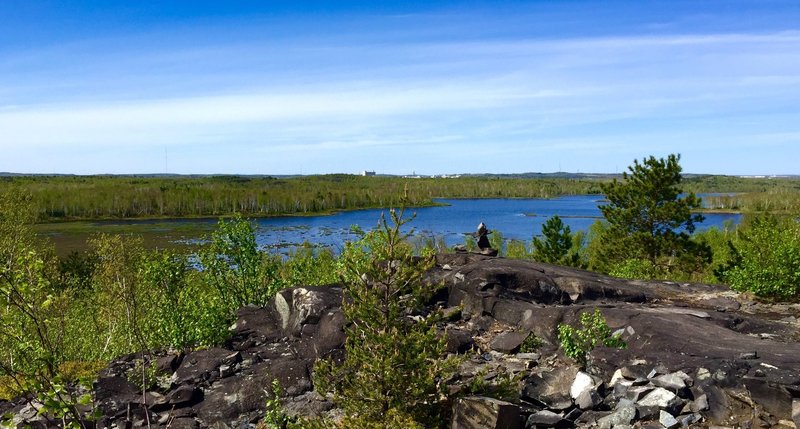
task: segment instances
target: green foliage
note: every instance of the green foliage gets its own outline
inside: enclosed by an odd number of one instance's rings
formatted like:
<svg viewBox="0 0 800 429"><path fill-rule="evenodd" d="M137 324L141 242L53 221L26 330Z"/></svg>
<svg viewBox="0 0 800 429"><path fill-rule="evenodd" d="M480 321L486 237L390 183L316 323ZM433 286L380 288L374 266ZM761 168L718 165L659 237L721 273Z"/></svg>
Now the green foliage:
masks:
<svg viewBox="0 0 800 429"><path fill-rule="evenodd" d="M141 238L132 237L100 235L90 241L90 247L97 256L98 260L92 280L94 293L85 300L86 306L92 309L93 315L86 315L94 320L95 335L105 344L98 357L108 358L148 348L152 345L145 335L145 324L148 319L149 306L147 304L148 291L139 276L139 269L146 257ZM87 329L76 324L73 329ZM97 339L86 338L93 343Z"/></svg>
<svg viewBox="0 0 800 429"><path fill-rule="evenodd" d="M692 281L707 283L721 283L725 282L723 271L723 267L729 264L735 256L735 250L731 241L737 240L738 233L738 229L731 220L724 222L723 227L713 227L700 232L693 233L692 240L697 242L711 249L712 257L712 262L701 272L691 278Z"/></svg>
<svg viewBox="0 0 800 429"><path fill-rule="evenodd" d="M800 296L800 224L793 218L779 218L767 215L760 215L748 220L746 224L741 227L736 240L729 242L731 255L726 265L717 270L718 275L729 283L733 289L740 291L749 291L762 298L787 301L797 301Z"/></svg>
<svg viewBox="0 0 800 429"><path fill-rule="evenodd" d="M501 366L497 369L500 371L491 378L488 378L488 369L484 368L478 371L469 381L460 394L485 396L507 401L513 401L519 399L519 394L524 373L513 374Z"/></svg>
<svg viewBox="0 0 800 429"><path fill-rule="evenodd" d="M78 291L83 291L91 289L91 281L96 265L99 262L96 255L90 252L81 252L73 251L64 258L58 260L58 273L59 275L57 283L60 289L68 289Z"/></svg>
<svg viewBox="0 0 800 429"><path fill-rule="evenodd" d="M455 369L455 362L443 358L445 354L445 339L437 334L436 325L441 316L437 312L424 317L412 318L440 286L425 283L421 277L435 262L431 252L415 258L411 245L406 241L409 234L400 230L409 221L403 218L403 213L390 210L391 224L382 217L378 228L366 234L360 241L346 244L342 255L340 272L345 288L343 311L350 324L346 327L347 339L345 345L346 357L341 366L330 360L320 360L315 367L315 385L323 392L331 392L335 401L346 413L348 422L361 426L346 425L342 427L393 427L401 421L407 427L433 425L436 416L441 414L439 407L444 381Z"/></svg>
<svg viewBox="0 0 800 429"><path fill-rule="evenodd" d="M317 248L306 241L303 245L293 250L280 267L279 272L281 283L290 287L299 285L308 286L321 286L334 284L338 281L337 266L336 258L330 249Z"/></svg>
<svg viewBox="0 0 800 429"><path fill-rule="evenodd" d="M27 197L22 194L0 194L0 299L3 303L0 307L0 373L8 385L4 390L19 394L34 392L42 404L42 412L49 418L59 419L62 427L80 427L82 418L86 417L78 408L78 404L86 401L83 396L76 396L66 388L59 374L59 364L64 361L63 317L68 298L64 293L55 289L51 280L55 276L51 268L55 265L40 252L29 227L32 218Z"/></svg>
<svg viewBox="0 0 800 429"><path fill-rule="evenodd" d="M137 386L142 390L149 390L156 386L159 380L159 377L164 374L159 374L157 366L143 359L136 359L134 362L134 367L128 372L127 377L128 381Z"/></svg>
<svg viewBox="0 0 800 429"><path fill-rule="evenodd" d="M503 235L500 231L494 230L488 235L490 245L492 249L496 249L499 256L505 255L505 241Z"/></svg>
<svg viewBox="0 0 800 429"><path fill-rule="evenodd" d="M264 418L257 427L260 429L286 429L291 421L284 411L280 399L282 395L282 390L280 384L277 379L273 379L270 388L271 396L266 401Z"/></svg>
<svg viewBox="0 0 800 429"><path fill-rule="evenodd" d="M664 273L659 268L650 261L645 259L627 259L611 265L608 270L608 274L612 276L629 279L650 280L664 277Z"/></svg>
<svg viewBox="0 0 800 429"><path fill-rule="evenodd" d="M566 356L570 357L584 367L586 366L589 352L594 349L597 345L601 344L607 347L626 348L627 344L617 335L613 335L607 324L605 319L598 308L592 313L585 312L580 315L580 322L581 328L576 328L566 324L560 324L558 327L558 339Z"/></svg>
<svg viewBox="0 0 800 429"><path fill-rule="evenodd" d="M573 250L573 237L570 227L564 224L559 216L556 215L548 219L542 227L542 238L534 237L532 242L533 248L532 256L534 260L547 263L571 266L579 266L579 254Z"/></svg>
<svg viewBox="0 0 800 429"><path fill-rule="evenodd" d="M610 228L610 224L604 220L596 220L589 228L585 236L586 244L583 250L584 257L590 270L609 272L609 262L605 254L606 250L605 247L604 238Z"/></svg>
<svg viewBox="0 0 800 429"><path fill-rule="evenodd" d="M0 317L3 327L0 331L0 373L13 378L18 387L28 378L34 378L38 376L53 377L57 374L57 367L62 358L62 340L60 328L60 320L66 297L53 289L45 256L36 249L35 237L30 229L32 214L29 208L29 200L23 193L0 194L0 304Z"/></svg>
<svg viewBox="0 0 800 429"><path fill-rule="evenodd" d="M507 242L504 257L512 259L529 259L531 255L523 242L519 240L513 239Z"/></svg>
<svg viewBox="0 0 800 429"><path fill-rule="evenodd" d="M536 352L543 344L542 340L532 333L529 334L522 343L520 347L520 353L529 353Z"/></svg>
<svg viewBox="0 0 800 429"><path fill-rule="evenodd" d="M236 309L249 304L263 306L284 286L278 275L280 261L275 257L259 250L255 238L255 230L253 224L237 215L229 221L220 220L217 230L212 234L210 242L199 254L205 276L217 290L223 303L227 304L231 315Z"/></svg>
<svg viewBox="0 0 800 429"><path fill-rule="evenodd" d="M448 248L444 236L428 234L417 234L409 239L414 249L414 254L422 254L426 252L439 253L445 253L452 252L452 249Z"/></svg>
<svg viewBox="0 0 800 429"><path fill-rule="evenodd" d="M468 234L464 236L464 244L468 252L473 252L477 250L477 241L476 237L470 234Z"/></svg>
<svg viewBox="0 0 800 429"><path fill-rule="evenodd" d="M177 255L166 252L155 251L145 256L138 271L143 286L148 292L147 299L152 310L145 322L150 322L146 328L153 344L166 345L177 347L192 345L196 339L190 326L194 320L191 308L187 308L187 300L196 305L195 299L185 293L188 287L189 269L188 260L181 255Z"/></svg>
<svg viewBox="0 0 800 429"><path fill-rule="evenodd" d="M52 420L59 421L59 428L72 429L81 429L93 426L85 422L94 422L102 416L101 410L94 408L94 401L91 380L81 380L77 388L80 393L76 393L76 388L67 385L60 376L56 376L44 383L38 382L31 390L37 393L37 399L41 405L38 412Z"/></svg>
<svg viewBox="0 0 800 429"><path fill-rule="evenodd" d="M128 176L34 176L10 177L0 181L0 192L15 187L23 187L32 197L34 213L39 221L52 221L107 218L151 218L205 216L224 216L241 213L247 216L269 216L299 214L326 213L342 210L396 206L402 202L414 206L434 205L432 198L471 198L504 197L548 198L559 195L597 193L599 189L595 180L574 180L562 178L499 178L495 177L427 178L410 180L398 177L362 177L351 175L336 174L287 178L226 176L165 178Z"/></svg>
<svg viewBox="0 0 800 429"><path fill-rule="evenodd" d="M667 273L678 272L690 272L700 270L711 261L710 249L690 240L690 234L694 232L695 224L703 220L703 215L692 213L700 208L701 202L693 193L683 194L681 187L682 178L678 155L671 154L666 159L646 158L640 164L637 159L629 169L630 173L623 173L623 182L615 181L601 186L609 203L599 207L609 226L599 238L603 251L598 253L599 259L594 265L607 272L616 264L632 259L645 260Z"/></svg>
<svg viewBox="0 0 800 429"><path fill-rule="evenodd" d="M398 428L411 429L426 429L430 427L420 423L411 415L398 409L392 408L377 421L368 416L364 416L360 415L356 416L349 415L344 417L341 422L335 425L336 428L343 429L359 428L360 429L394 429Z"/></svg>

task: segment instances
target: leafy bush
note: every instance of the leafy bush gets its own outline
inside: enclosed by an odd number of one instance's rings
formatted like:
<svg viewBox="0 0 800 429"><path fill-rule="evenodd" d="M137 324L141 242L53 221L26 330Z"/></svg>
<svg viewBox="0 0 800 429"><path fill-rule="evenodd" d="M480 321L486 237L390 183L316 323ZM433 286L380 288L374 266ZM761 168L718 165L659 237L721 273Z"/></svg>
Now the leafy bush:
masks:
<svg viewBox="0 0 800 429"><path fill-rule="evenodd" d="M769 215L761 215L748 220L747 224L739 229L739 239L731 242L731 257L726 265L717 270L718 275L730 284L734 290L751 292L760 297L778 300L795 301L800 298L800 224L793 218L780 219Z"/></svg>
<svg viewBox="0 0 800 429"><path fill-rule="evenodd" d="M489 241L491 248L496 249L499 255L501 256L505 254L505 240L502 233L494 229L489 235Z"/></svg>
<svg viewBox="0 0 800 429"><path fill-rule="evenodd" d="M654 265L651 261L642 259L626 259L626 260L613 264L610 268L608 273L609 275L621 278L647 280L656 279L662 276L661 272L658 267Z"/></svg>
<svg viewBox="0 0 800 429"><path fill-rule="evenodd" d="M69 303L69 295L53 285L55 263L44 253L37 249L38 243L30 228L33 217L27 196L16 193L0 194L0 301L0 375L5 384L2 389L5 394L18 395L22 393L33 393L26 398L36 398L41 402L40 412L54 424L56 420L61 427L81 427L88 416L78 407L92 401L90 395L78 394L67 388L59 372L60 363L65 362L63 326L65 311ZM1 423L6 425L5 415Z"/></svg>
<svg viewBox="0 0 800 429"><path fill-rule="evenodd" d="M271 396L266 400L264 417L257 427L257 429L286 429L291 421L285 413L280 400L282 394L282 390L280 384L277 379L273 379L270 388Z"/></svg>
<svg viewBox="0 0 800 429"><path fill-rule="evenodd" d="M230 321L230 317L219 297L207 286L201 282L186 256L169 252L153 251L145 256L139 269L140 280L147 293L147 301L150 309L144 328L149 341L153 346L181 348L186 347L212 345L221 342L227 335L226 324Z"/></svg>
<svg viewBox="0 0 800 429"><path fill-rule="evenodd" d="M593 313L584 312L580 316L580 322L581 328L577 328L564 324L558 325L558 339L565 354L583 366L586 366L589 352L594 349L597 345L601 344L607 347L626 348L627 344L617 335L613 335L607 324L605 319L599 309L595 309Z"/></svg>
<svg viewBox="0 0 800 429"><path fill-rule="evenodd" d="M519 399L519 394L523 377L526 376L524 372L514 374L507 370L502 366L498 368L498 372L491 380L487 380L488 368L484 368L478 371L464 387L460 393L464 395L474 395L485 396L507 401L513 401Z"/></svg>
<svg viewBox="0 0 800 429"><path fill-rule="evenodd" d="M532 333L529 334L522 343L520 347L520 353L531 353L537 351L543 344L542 340Z"/></svg>
<svg viewBox="0 0 800 429"><path fill-rule="evenodd" d="M227 304L231 315L236 309L249 304L263 306L284 286L278 275L280 263L277 258L259 250L255 238L255 229L252 223L237 215L229 221L221 220L211 237L210 244L204 247L199 256L205 277L218 292L223 303Z"/></svg>
<svg viewBox="0 0 800 429"><path fill-rule="evenodd" d="M464 237L464 244L468 252L472 252L476 250L477 248L477 241L476 237L470 234L466 234Z"/></svg>
<svg viewBox="0 0 800 429"><path fill-rule="evenodd" d="M305 286L321 286L335 284L339 279L336 271L337 267L336 258L330 249L324 248L318 248L305 241L303 245L293 250L285 261L281 265L279 271L281 282L289 287L302 285Z"/></svg>
<svg viewBox="0 0 800 429"><path fill-rule="evenodd" d="M524 243L521 240L512 239L507 242L506 247L505 257L513 259L530 259L530 254Z"/></svg>

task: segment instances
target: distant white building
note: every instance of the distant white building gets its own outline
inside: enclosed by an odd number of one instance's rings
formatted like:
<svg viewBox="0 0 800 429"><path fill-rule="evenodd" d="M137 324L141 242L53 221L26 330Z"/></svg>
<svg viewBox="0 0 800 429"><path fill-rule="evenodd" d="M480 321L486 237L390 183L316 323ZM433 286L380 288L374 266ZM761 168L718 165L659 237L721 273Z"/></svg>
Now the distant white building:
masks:
<svg viewBox="0 0 800 429"><path fill-rule="evenodd" d="M376 172L374 171L366 171L366 170L362 172L362 176L368 177L371 176L375 176L376 174Z"/></svg>

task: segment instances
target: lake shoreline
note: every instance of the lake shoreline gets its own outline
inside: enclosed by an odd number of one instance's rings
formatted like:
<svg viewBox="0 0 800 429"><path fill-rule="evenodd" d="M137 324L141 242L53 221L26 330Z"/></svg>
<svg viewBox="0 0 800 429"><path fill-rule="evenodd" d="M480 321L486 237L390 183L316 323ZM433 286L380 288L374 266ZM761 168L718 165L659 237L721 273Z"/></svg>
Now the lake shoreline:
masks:
<svg viewBox="0 0 800 429"><path fill-rule="evenodd" d="M415 219L408 227L418 238L431 237L440 238L449 246L464 243L463 231L474 231L479 222L485 222L491 229L500 233L504 239L526 241L540 232L541 226L549 218L558 214L573 231L586 230L595 222L603 217L598 208L598 194L580 195L567 195L556 198L464 198L436 199L430 204L406 208L406 219L414 215ZM59 254L82 250L88 247L87 239L100 233L111 234L138 235L145 240L146 247L191 249L202 243L216 229L220 217L203 217L111 219L45 223L34 225L37 234L52 241ZM281 252L288 251L304 242L335 248L341 247L344 242L355 239L351 229L354 225L364 230L373 228L387 208L376 207L333 211L315 214L249 217L254 222L259 246ZM738 221L739 214L709 213L704 227L720 226L724 218L733 218Z"/></svg>

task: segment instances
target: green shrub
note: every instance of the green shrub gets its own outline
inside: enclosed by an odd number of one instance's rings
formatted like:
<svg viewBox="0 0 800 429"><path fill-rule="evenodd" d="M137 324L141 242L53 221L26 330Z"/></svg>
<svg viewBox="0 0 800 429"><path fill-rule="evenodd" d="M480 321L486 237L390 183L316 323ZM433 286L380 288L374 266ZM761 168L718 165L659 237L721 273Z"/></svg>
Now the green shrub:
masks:
<svg viewBox="0 0 800 429"><path fill-rule="evenodd" d="M318 248L305 241L301 246L293 250L282 264L280 268L279 273L282 283L288 286L321 286L334 284L338 282L338 276L336 271L337 263L336 258L330 249L324 248Z"/></svg>
<svg viewBox="0 0 800 429"><path fill-rule="evenodd" d="M496 249L499 256L505 256L505 240L502 233L494 229L489 235L489 240L491 248Z"/></svg>
<svg viewBox="0 0 800 429"><path fill-rule="evenodd" d="M255 229L253 224L237 215L229 221L221 220L211 236L210 243L201 250L199 257L205 277L218 292L222 301L227 305L231 314L240 307L250 304L264 306L284 285L277 274L281 263L275 256L259 251L255 238Z"/></svg>
<svg viewBox="0 0 800 429"><path fill-rule="evenodd" d="M626 259L626 260L613 264L609 270L609 275L621 278L632 279L650 280L659 278L662 275L658 267L654 265L651 261L644 259Z"/></svg>
<svg viewBox="0 0 800 429"><path fill-rule="evenodd" d="M543 344L542 340L532 333L529 334L522 343L520 347L520 353L529 353L536 352Z"/></svg>
<svg viewBox="0 0 800 429"><path fill-rule="evenodd" d="M21 193L0 193L0 327L0 382L6 383L0 390L5 394L18 395L26 392L28 398L36 398L41 404L40 413L50 420L51 425L57 422L60 427L83 427L86 419L92 417L83 412L82 406L91 403L91 395L78 394L67 388L64 379L59 373L59 367L65 360L64 346L68 340L63 336L64 316L70 302L68 293L56 286L55 262L39 249L39 244L30 228L33 216L28 197ZM0 424L5 426L8 422L7 414L0 419Z"/></svg>
<svg viewBox="0 0 800 429"><path fill-rule="evenodd" d="M594 349L597 345L601 344L607 347L626 348L627 344L617 335L612 335L611 331L607 324L605 319L599 309L595 309L593 313L584 312L580 316L580 322L581 328L577 328L564 324L558 325L558 339L565 354L583 366L586 367L589 352Z"/></svg>
<svg viewBox="0 0 800 429"><path fill-rule="evenodd" d="M523 242L519 240L513 239L506 244L506 248L505 257L513 259L529 259L531 255Z"/></svg>
<svg viewBox="0 0 800 429"><path fill-rule="evenodd" d="M793 218L780 219L769 215L761 215L747 221L746 225L740 228L738 240L732 241L730 251L732 255L726 265L717 270L718 275L730 284L734 290L751 292L761 298L789 301L796 301L800 296L800 224Z"/></svg>
<svg viewBox="0 0 800 429"><path fill-rule="evenodd" d="M477 247L477 241L476 237L470 234L466 234L464 237L464 244L467 250L467 251L471 252L476 251Z"/></svg>
<svg viewBox="0 0 800 429"><path fill-rule="evenodd" d="M521 372L515 375L508 371L503 367L499 367L498 372L491 380L487 380L488 368L484 368L478 371L464 387L460 394L465 395L474 395L485 396L507 401L514 401L519 399L519 394L521 387L521 383L525 373Z"/></svg>
<svg viewBox="0 0 800 429"><path fill-rule="evenodd" d="M259 429L286 429L290 422L291 421L284 411L280 401L282 393L282 390L280 384L277 379L273 379L270 388L271 396L266 400L264 417L261 422L257 427Z"/></svg>

